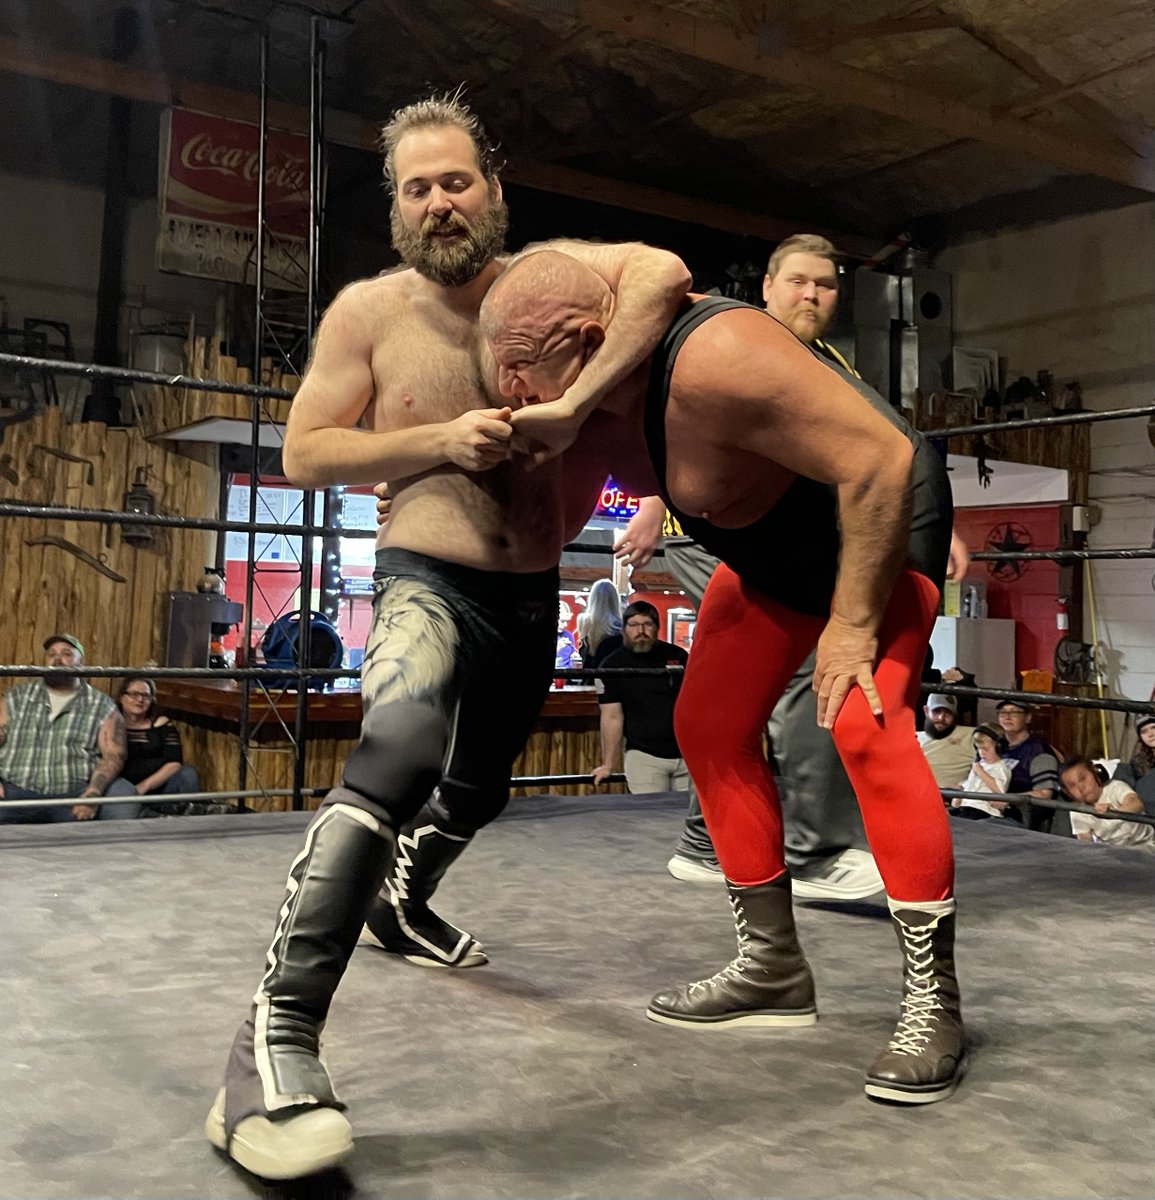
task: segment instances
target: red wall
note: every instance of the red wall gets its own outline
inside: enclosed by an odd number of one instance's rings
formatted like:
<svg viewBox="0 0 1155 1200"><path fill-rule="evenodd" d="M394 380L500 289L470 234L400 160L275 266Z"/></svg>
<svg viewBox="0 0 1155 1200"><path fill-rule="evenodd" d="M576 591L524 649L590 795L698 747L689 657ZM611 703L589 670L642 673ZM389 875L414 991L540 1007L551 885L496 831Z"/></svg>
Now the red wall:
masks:
<svg viewBox="0 0 1155 1200"><path fill-rule="evenodd" d="M276 618L299 607L300 569L295 563L280 570L267 570L263 567L256 572L253 599L254 644L259 645L265 629ZM364 647L369 632L372 596L341 597L338 610L337 629L345 647ZM227 597L243 604L246 590L246 562L231 559L226 566L225 584ZM347 576L372 577L372 568L350 566L344 569ZM234 649L239 638L240 626L224 639L225 648ZM320 584L320 567L316 566L313 573L314 595Z"/></svg>
<svg viewBox="0 0 1155 1200"><path fill-rule="evenodd" d="M993 618L1013 618L1016 622L1016 671L1052 667L1054 647L1062 635L1056 624L1059 577L1059 566L1054 562L1030 561L1022 563L1023 570L1017 579L996 579L992 573L995 563L980 562L972 564L969 577L984 580L987 587L988 615ZM1026 531L1033 550L1056 549L1060 535L1060 509L1058 505L1038 505L1015 508L961 508L955 510L955 530L972 551L999 548L988 544L994 530L1010 522ZM1021 534L1016 534L1018 542L1025 540Z"/></svg>

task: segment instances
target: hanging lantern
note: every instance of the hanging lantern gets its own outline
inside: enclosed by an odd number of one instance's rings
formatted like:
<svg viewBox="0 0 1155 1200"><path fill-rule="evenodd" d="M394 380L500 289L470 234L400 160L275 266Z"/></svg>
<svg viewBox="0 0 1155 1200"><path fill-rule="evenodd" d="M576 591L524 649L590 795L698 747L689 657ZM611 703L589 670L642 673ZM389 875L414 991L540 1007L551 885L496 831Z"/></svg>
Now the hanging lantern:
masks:
<svg viewBox="0 0 1155 1200"><path fill-rule="evenodd" d="M156 515L156 498L146 484L149 467L140 467L136 469L134 482L125 494L122 511L129 514ZM123 541L138 548L152 545L155 539L154 527L135 524L121 524L121 536Z"/></svg>

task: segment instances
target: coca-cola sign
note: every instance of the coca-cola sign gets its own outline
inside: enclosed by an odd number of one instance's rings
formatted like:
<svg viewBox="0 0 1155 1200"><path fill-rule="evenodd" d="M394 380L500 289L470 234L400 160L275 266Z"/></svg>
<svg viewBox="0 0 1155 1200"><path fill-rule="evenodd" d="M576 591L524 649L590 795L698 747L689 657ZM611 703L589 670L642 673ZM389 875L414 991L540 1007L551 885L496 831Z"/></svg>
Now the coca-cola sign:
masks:
<svg viewBox="0 0 1155 1200"><path fill-rule="evenodd" d="M160 269L249 283L253 281L259 196L260 154L259 126L186 109L172 108L165 113L162 129L158 263ZM267 281L271 287L303 288L309 205L309 144L307 138L278 130L268 130L265 154L265 223L271 237L266 244Z"/></svg>

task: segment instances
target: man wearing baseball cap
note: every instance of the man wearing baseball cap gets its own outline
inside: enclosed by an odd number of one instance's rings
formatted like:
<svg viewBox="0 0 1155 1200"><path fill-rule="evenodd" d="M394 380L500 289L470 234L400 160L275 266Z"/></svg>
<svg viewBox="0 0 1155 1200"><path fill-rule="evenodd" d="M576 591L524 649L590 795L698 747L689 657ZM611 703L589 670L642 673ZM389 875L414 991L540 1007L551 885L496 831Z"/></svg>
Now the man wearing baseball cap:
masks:
<svg viewBox="0 0 1155 1200"><path fill-rule="evenodd" d="M1006 736L1009 748L1004 758L1013 764L1008 793L1027 793L1036 798L1052 799L1057 796L1059 786L1058 755L1048 743L1029 728L1035 709L1028 701L1003 700L996 707L998 725ZM1024 811L1013 806L1006 811L1009 816L1023 820L1030 829L1071 837L1069 816L1065 812L1033 806Z"/></svg>
<svg viewBox="0 0 1155 1200"><path fill-rule="evenodd" d="M140 804L99 806L95 801L105 795L136 795L135 787L119 777L126 755L126 731L119 710L108 695L90 686L83 678L50 669L76 667L84 663L84 646L73 633L54 633L43 642L49 672L41 678L12 686L0 700L0 800L60 799L70 801L59 805L31 807L0 807L0 823L35 823L137 816Z"/></svg>
<svg viewBox="0 0 1155 1200"><path fill-rule="evenodd" d="M974 756L972 727L958 725L958 706L954 696L931 693L924 708L926 720L924 729L918 733L918 739L939 787L956 789L969 773Z"/></svg>

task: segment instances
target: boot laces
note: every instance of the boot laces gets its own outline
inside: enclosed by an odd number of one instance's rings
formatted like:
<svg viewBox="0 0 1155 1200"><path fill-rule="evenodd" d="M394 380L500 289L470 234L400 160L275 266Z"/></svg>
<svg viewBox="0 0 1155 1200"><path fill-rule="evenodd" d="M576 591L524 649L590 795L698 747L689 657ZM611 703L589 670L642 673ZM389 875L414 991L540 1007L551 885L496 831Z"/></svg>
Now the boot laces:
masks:
<svg viewBox="0 0 1155 1200"><path fill-rule="evenodd" d="M889 1051L905 1055L921 1054L934 1033L939 1011L943 1008L938 996L939 984L935 976L931 926L903 927L903 937L907 968L900 1017L895 1033L888 1045Z"/></svg>
<svg viewBox="0 0 1155 1200"><path fill-rule="evenodd" d="M735 923L738 947L738 954L729 964L709 978L691 983L688 987L688 994L692 996L717 984L739 979L753 962L750 954L751 940L747 932L747 921L739 898L731 895L729 899Z"/></svg>

